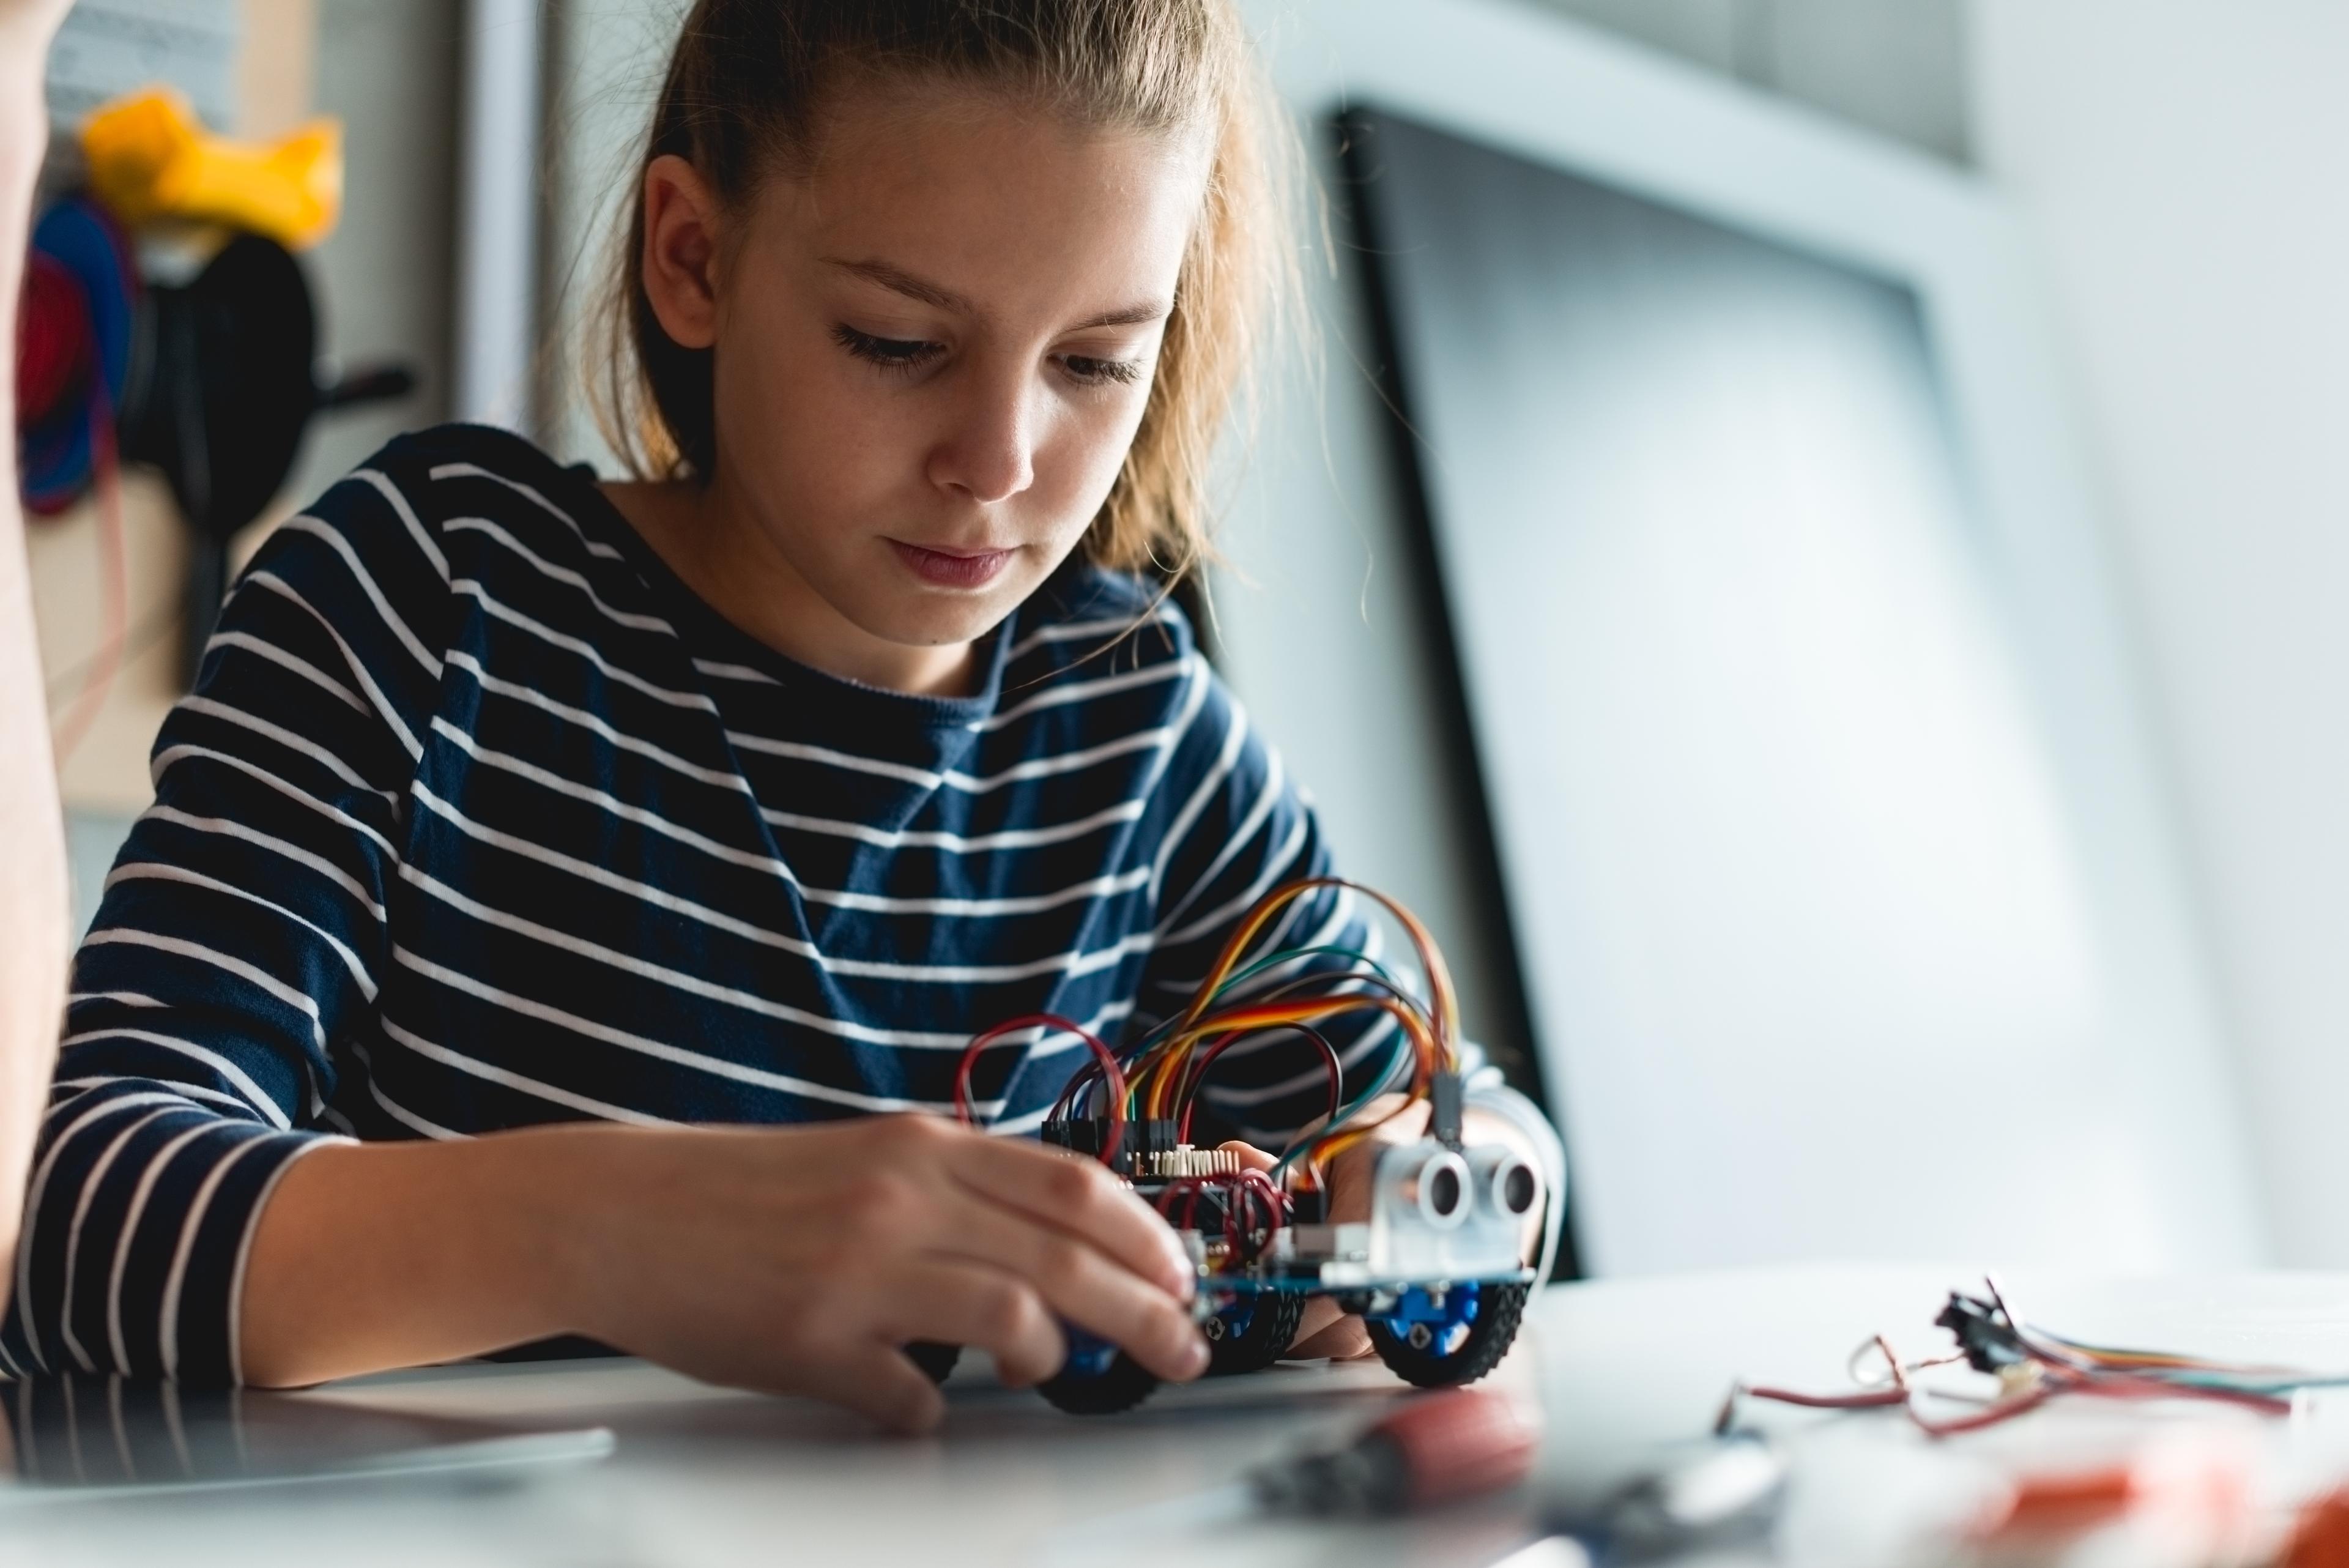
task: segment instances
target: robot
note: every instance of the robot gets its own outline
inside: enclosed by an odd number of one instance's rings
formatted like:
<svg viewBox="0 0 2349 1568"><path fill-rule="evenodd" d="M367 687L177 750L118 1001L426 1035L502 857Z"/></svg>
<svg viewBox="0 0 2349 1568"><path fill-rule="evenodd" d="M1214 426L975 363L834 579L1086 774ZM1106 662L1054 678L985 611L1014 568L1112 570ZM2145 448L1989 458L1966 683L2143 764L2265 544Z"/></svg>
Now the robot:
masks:
<svg viewBox="0 0 2349 1568"><path fill-rule="evenodd" d="M1414 940L1432 998L1425 1005L1366 957L1340 968L1303 968L1304 953L1272 953L1240 970L1240 956L1278 909L1313 886L1355 886L1319 877L1277 889L1252 911L1187 1009L1122 1058L1074 1023L1040 1014L1009 1022L973 1040L957 1078L957 1108L969 1121L969 1071L987 1048L1024 1029L1065 1029L1086 1041L1095 1063L1072 1080L1041 1128L1044 1140L1103 1161L1174 1226L1199 1272L1194 1309L1211 1351L1210 1376L1259 1371L1282 1356L1298 1331L1306 1301L1319 1295L1362 1317L1380 1358L1406 1382L1430 1388L1471 1383L1492 1370L1510 1349L1537 1276L1522 1261L1526 1231L1547 1197L1542 1173L1506 1146L1464 1144L1451 987L1440 956L1414 918L1381 894L1357 888L1394 912ZM1189 1144L1190 1105L1213 1058L1237 1041L1271 1029L1305 1033L1321 1049L1330 1075L1330 1115L1268 1173L1245 1167L1234 1152ZM1336 1014L1365 1010L1386 1013L1412 1050L1415 1070L1401 1104L1373 1118L1365 1112L1384 1079L1341 1106L1338 1054L1313 1025ZM1067 1362L1038 1389L1054 1406L1074 1414L1111 1414L1148 1398L1159 1380L1115 1346L1071 1327ZM1329 1216L1325 1168L1337 1153L1420 1101L1429 1106L1425 1136L1379 1153L1367 1219L1336 1223ZM956 1364L957 1347L914 1344L906 1353L941 1381Z"/></svg>

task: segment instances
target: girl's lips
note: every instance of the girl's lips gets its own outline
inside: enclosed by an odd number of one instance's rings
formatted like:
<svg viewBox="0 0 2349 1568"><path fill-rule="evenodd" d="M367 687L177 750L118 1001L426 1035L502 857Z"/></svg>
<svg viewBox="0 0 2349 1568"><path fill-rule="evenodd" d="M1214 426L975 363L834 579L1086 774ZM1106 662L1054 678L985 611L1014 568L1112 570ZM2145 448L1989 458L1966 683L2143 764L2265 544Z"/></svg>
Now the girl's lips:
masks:
<svg viewBox="0 0 2349 1568"><path fill-rule="evenodd" d="M893 539L888 541L905 563L917 576L933 586L950 588L977 588L992 580L1008 565L1013 552L1008 549L962 553L923 547Z"/></svg>

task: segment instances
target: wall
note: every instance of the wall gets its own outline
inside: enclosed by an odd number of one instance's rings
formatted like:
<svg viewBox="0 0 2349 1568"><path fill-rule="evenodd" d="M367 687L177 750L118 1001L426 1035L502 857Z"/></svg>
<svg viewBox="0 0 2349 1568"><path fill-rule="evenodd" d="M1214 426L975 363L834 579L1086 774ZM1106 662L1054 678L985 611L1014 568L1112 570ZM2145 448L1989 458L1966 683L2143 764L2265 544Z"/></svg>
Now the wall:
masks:
<svg viewBox="0 0 2349 1568"><path fill-rule="evenodd" d="M649 120L685 0L645 0L625 6L584 0L554 0L547 43L551 62L546 109L549 219L543 264L543 297L548 322L538 421L542 439L565 459L592 462L605 474L616 474L620 467L599 433L585 392L597 295L609 269L616 222L629 210L635 192L635 155Z"/></svg>
<svg viewBox="0 0 2349 1568"><path fill-rule="evenodd" d="M316 0L316 99L317 111L341 116L346 128L347 202L341 224L311 257L328 351L348 366L382 358L406 359L419 371L419 392L408 400L337 412L316 424L285 498L298 506L394 435L442 418L450 382L450 254L462 16L461 0Z"/></svg>
<svg viewBox="0 0 2349 1568"><path fill-rule="evenodd" d="M31 527L27 542L40 646L59 743L60 785L67 808L80 818L73 831L78 906L125 824L147 801L146 758L151 735L180 689L178 609L187 556L185 538L167 491L156 475L134 471L124 476L120 505L122 641L119 661L108 680L109 545L100 512L91 500ZM116 1L70 13L48 69L55 126L47 189L60 188L73 180L77 155L71 140L75 113L160 77L187 91L200 107L231 118L224 129L254 138L281 132L307 114L313 95L312 47L316 20L314 0L243 0L190 8L173 22L152 0Z"/></svg>
<svg viewBox="0 0 2349 1568"><path fill-rule="evenodd" d="M2317 1267L2349 1263L2349 1142L2339 1130L2349 1095L2349 472L2339 458L2349 424L2349 12L2332 0L1974 0L1973 121L1982 162L2025 204L2036 228L2094 430L2165 720L2261 1155L2282 1261Z"/></svg>
<svg viewBox="0 0 2349 1568"><path fill-rule="evenodd" d="M1578 20L1621 35L1961 163L1969 157L1965 26L1962 0L1529 0Z"/></svg>
<svg viewBox="0 0 2349 1568"><path fill-rule="evenodd" d="M1226 541L1232 566L1215 583L1224 665L1237 690L1312 793L1347 868L1405 898L1431 924L1458 972L1467 1027L1514 1068L1530 1062L1530 1031L1515 1001L1506 928L1484 873L1484 851L1471 825L1480 805L1458 753L1464 734L1444 714L1436 647L1390 478L1367 366L1372 352L1356 266L1313 245L1307 260L1319 365L1286 356L1258 441L1307 446L1308 459L1261 450L1237 466ZM1561 25L1604 32L1888 133L1948 160L1964 158L1966 102L1961 0L1520 0L1526 7L1563 14ZM1279 0L1247 5L1250 20L1277 48L1293 9ZM1319 182L1336 178L1326 129L1300 122Z"/></svg>
<svg viewBox="0 0 2349 1568"><path fill-rule="evenodd" d="M347 201L338 230L307 257L321 314L323 348L347 364L389 357L409 361L421 372L419 394L401 402L345 411L319 422L279 503L282 516L398 431L437 420L444 404L449 345L449 265L456 65L460 39L459 0L236 0L236 53L231 73L233 133L261 139L280 133L314 111L340 116L346 130ZM61 766L75 874L78 919L88 917L97 885L128 822L150 799L145 763L154 731L180 691L179 597L186 557L183 532L160 480L137 471L126 475L123 507L130 650L83 739ZM28 540L40 639L54 711L66 718L105 634L103 543L93 507L86 504L60 519L35 524ZM267 520L240 544L248 550Z"/></svg>

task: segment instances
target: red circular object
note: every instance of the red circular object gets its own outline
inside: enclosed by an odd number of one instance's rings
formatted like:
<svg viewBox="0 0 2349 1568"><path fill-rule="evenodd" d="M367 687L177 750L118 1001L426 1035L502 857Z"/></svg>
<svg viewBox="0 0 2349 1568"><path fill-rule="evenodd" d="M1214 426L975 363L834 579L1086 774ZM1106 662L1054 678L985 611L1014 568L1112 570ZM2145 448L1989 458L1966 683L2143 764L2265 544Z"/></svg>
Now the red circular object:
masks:
<svg viewBox="0 0 2349 1568"><path fill-rule="evenodd" d="M18 346L16 369L16 408L20 428L38 425L67 407L81 403L96 367L95 341L88 296L79 280L57 260L36 251L30 255L18 315Z"/></svg>
<svg viewBox="0 0 2349 1568"><path fill-rule="evenodd" d="M2349 1491L2336 1491L2307 1508L2298 1521L2282 1561L2283 1568L2349 1568Z"/></svg>
<svg viewBox="0 0 2349 1568"><path fill-rule="evenodd" d="M1501 1390L1459 1390L1436 1393L1408 1399L1371 1429L1398 1444L1407 1465L1411 1508L1424 1508L1516 1487L1530 1475L1539 1447L1540 1424L1537 1414L1516 1397Z"/></svg>

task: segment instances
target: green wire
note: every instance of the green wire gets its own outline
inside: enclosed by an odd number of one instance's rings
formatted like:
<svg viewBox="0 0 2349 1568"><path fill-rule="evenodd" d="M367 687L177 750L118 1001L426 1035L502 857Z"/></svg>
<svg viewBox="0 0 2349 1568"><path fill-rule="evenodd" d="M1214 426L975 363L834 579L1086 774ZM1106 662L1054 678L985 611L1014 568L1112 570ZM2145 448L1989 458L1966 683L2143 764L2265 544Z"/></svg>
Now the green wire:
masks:
<svg viewBox="0 0 2349 1568"><path fill-rule="evenodd" d="M1364 966L1399 992L1409 992L1385 967L1359 950L1332 945L1326 945L1299 950L1289 950L1273 954L1229 978L1219 986L1214 995L1219 998L1226 992L1270 968L1301 958L1324 955L1348 958Z"/></svg>

